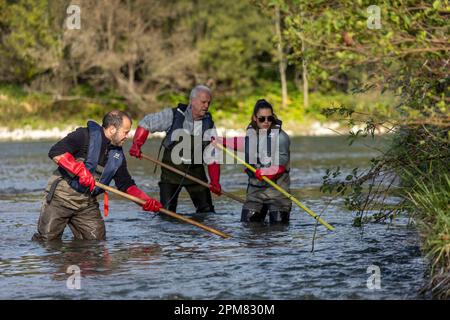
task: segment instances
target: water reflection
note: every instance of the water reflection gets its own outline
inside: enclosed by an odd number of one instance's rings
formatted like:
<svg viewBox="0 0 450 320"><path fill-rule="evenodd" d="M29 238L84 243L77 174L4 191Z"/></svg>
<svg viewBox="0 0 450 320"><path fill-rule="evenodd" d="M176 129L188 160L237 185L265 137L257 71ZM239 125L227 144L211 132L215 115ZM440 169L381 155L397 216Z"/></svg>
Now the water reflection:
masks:
<svg viewBox="0 0 450 320"><path fill-rule="evenodd" d="M45 273L51 268L51 278L55 280L63 280L67 279L67 268L73 265L78 266L81 270L82 277L97 276L108 276L129 269L126 264L130 262L144 266L150 265L161 256L161 247L157 244L148 244L134 243L118 246L120 247L109 249L107 241L87 241L73 240L71 241L59 241L37 242L45 251L39 256L23 256L18 259L1 262L2 267L10 269L10 272L2 273L3 276L13 276L27 274ZM38 272L33 272L33 269Z"/></svg>

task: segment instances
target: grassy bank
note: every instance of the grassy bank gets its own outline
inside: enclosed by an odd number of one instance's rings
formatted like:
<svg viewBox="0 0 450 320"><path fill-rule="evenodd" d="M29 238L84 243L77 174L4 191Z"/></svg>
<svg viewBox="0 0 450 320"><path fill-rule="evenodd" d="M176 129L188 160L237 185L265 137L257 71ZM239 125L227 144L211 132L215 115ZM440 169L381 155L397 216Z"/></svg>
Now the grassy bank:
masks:
<svg viewBox="0 0 450 320"><path fill-rule="evenodd" d="M428 284L426 290L431 292L434 297L441 299L450 299L450 201L449 197L450 193L450 176L446 173L432 179L427 179L423 181L414 178L415 186L411 190L407 192L407 198L410 204L414 207L414 211L418 221L418 227L422 240L424 253L430 259L430 279Z"/></svg>
<svg viewBox="0 0 450 320"><path fill-rule="evenodd" d="M95 92L92 88L85 86L79 86L73 89L64 97L56 97L49 94L27 91L22 87L14 85L0 85L0 127L12 128L47 129L56 127L61 129L70 126L84 124L87 119L100 119L108 111L115 108L130 111L136 121L151 110L160 109L170 106L175 106L179 102L188 102L188 91L185 95L173 94L168 94L158 97L158 106L149 106L148 110L138 110L128 105L124 99L113 92ZM317 92L310 93L308 109L303 106L303 96L293 84L289 87L289 98L288 105L284 109L280 109L281 102L280 89L278 83L264 83L253 92L239 98L217 94L214 99L210 110L218 127L223 127L233 129L243 129L248 124L254 104L259 98L265 98L273 104L277 114L283 121L285 129L296 132L308 127L313 123L319 121L326 121L325 117L320 113L323 108L341 105L351 106L360 111L369 112L376 111L388 116L394 100L392 96L384 95L374 92L358 95L347 94L340 92L332 92L325 94Z"/></svg>
<svg viewBox="0 0 450 320"><path fill-rule="evenodd" d="M418 223L418 228L422 241L423 252L430 262L430 281L426 288L435 298L444 299L450 299L450 169L449 165L450 153L450 144L449 125L440 123L416 126L405 126L403 130L399 132L397 149L395 148L397 173L401 181L400 191L405 201L405 207L412 215Z"/></svg>
<svg viewBox="0 0 450 320"><path fill-rule="evenodd" d="M23 128L35 129L64 128L68 126L83 124L89 119L100 119L106 111L116 108L122 110L127 110L127 105L123 100L111 93L105 92L99 94L95 94L86 87L79 87L74 89L66 97L57 97L44 93L26 91L23 87L14 85L0 85L0 127L5 127L10 129Z"/></svg>

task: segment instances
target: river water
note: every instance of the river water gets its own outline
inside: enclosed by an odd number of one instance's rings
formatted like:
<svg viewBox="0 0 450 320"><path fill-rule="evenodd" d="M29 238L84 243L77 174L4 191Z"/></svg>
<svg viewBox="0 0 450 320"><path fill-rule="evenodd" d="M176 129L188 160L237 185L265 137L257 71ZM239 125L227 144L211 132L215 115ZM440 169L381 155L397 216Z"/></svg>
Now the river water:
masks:
<svg viewBox="0 0 450 320"><path fill-rule="evenodd" d="M313 252L311 252L315 220L294 205L289 226L248 226L239 222L241 205L224 197L214 197L216 213L194 218L209 226L230 234L232 238L226 240L190 225L142 211L131 202L110 195L110 213L106 219L107 240L102 242L74 241L68 227L62 241L45 245L30 241L35 230L42 199L42 191L55 165L46 155L53 141L36 142L1 142L0 148L0 299L417 299L427 271L427 261L422 259L416 230L409 226L407 217L400 217L391 224L369 224L363 229L352 227L353 214L345 209L341 199L332 202L322 217L336 229L332 232L318 226ZM300 137L291 139L292 193L314 212L321 212L331 197L318 192L326 168L339 165L345 170L367 165L369 159L378 153L360 143L348 148L346 141L339 137ZM159 173L153 174L153 164L129 158L129 168L138 186L157 198ZM244 197L247 179L240 165L222 166L222 189ZM186 192L182 190L177 212L191 216L194 208ZM150 139L143 151L156 156L160 140ZM69 281L75 276L67 271L71 265L80 270L79 283ZM379 279L380 289L367 285L369 277ZM372 275L371 268L379 268L380 273ZM76 283L80 289L72 289ZM127 142L125 150L131 145Z"/></svg>

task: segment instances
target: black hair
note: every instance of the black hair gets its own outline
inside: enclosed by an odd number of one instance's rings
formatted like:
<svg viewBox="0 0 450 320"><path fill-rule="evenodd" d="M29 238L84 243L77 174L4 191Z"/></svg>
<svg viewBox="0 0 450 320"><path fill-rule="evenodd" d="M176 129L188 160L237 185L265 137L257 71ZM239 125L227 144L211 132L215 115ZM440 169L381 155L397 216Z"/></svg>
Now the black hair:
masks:
<svg viewBox="0 0 450 320"><path fill-rule="evenodd" d="M111 126L113 126L118 129L122 126L123 122L123 118L125 117L127 118L132 122L131 116L126 112L118 110L113 110L109 112L103 117L102 123L102 127L106 129L107 128Z"/></svg>
<svg viewBox="0 0 450 320"><path fill-rule="evenodd" d="M256 116L259 110L264 109L270 109L275 120L272 124L273 127L278 121L278 119L276 115L273 110L273 106L268 102L264 99L259 99L255 104L253 112L251 119L250 125L256 130L258 130L257 124L256 123L253 119L253 116L257 117Z"/></svg>
<svg viewBox="0 0 450 320"><path fill-rule="evenodd" d="M270 109L273 115L273 113L274 113L272 105L264 99L259 99L255 104L253 112L253 115L256 116L257 112L261 109Z"/></svg>

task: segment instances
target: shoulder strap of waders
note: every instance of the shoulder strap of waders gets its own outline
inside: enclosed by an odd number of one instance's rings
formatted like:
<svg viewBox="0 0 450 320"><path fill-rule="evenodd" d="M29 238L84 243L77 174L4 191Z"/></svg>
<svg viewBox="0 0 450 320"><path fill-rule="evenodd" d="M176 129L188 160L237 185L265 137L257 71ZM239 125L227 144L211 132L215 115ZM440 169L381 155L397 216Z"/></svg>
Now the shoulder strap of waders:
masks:
<svg viewBox="0 0 450 320"><path fill-rule="evenodd" d="M183 112L186 110L187 106L180 104L177 107L172 109L173 115L173 119L175 119L175 116L177 111L182 113ZM157 159L159 161L162 148L164 144L164 142L167 137L167 134L161 141L158 152ZM155 162L153 173L156 174L157 169L157 165ZM169 130L165 133L168 134L173 125L173 122ZM184 111L181 111L182 110Z"/></svg>
<svg viewBox="0 0 450 320"><path fill-rule="evenodd" d="M160 145L157 157L158 162L159 160L161 151L163 146L163 141L164 141L162 138ZM157 166L156 162L155 164L154 162L154 169L153 173L156 174Z"/></svg>

